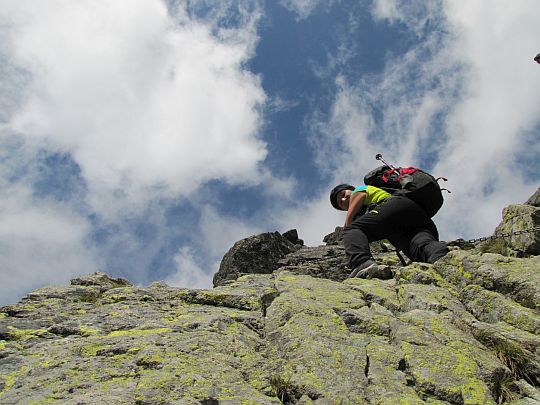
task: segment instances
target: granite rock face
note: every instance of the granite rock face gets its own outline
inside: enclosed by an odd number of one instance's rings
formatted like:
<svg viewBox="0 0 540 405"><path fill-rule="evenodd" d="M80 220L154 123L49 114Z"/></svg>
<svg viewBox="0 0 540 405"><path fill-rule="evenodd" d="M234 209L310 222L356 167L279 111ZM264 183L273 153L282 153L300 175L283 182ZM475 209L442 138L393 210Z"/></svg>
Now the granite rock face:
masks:
<svg viewBox="0 0 540 405"><path fill-rule="evenodd" d="M524 204L511 205L503 209L503 220L500 225L496 228L494 235L511 234L511 236L494 240L485 244L486 251L495 251L505 255L517 257L525 257L533 255L540 255L540 191L537 190L535 194ZM529 231L535 229L537 231Z"/></svg>
<svg viewBox="0 0 540 405"><path fill-rule="evenodd" d="M530 205L536 207L540 207L540 188L538 188L534 194L525 202L526 205Z"/></svg>
<svg viewBox="0 0 540 405"><path fill-rule="evenodd" d="M384 245L373 244L376 260L393 268L394 279L349 279L345 256L337 235L327 246L299 247L277 233L244 240L228 257L232 275L225 284L206 290L172 288L162 281L143 288L101 273L75 279L70 286L48 287L32 292L16 304L0 308L0 404L406 404L540 404L540 256L516 257L486 251L485 246L463 251L457 248L433 265L417 263L402 267L394 253ZM246 245L258 250L265 259L236 260ZM274 243L275 253L266 251Z"/></svg>
<svg viewBox="0 0 540 405"><path fill-rule="evenodd" d="M266 233L252 236L241 240L235 243L233 247L226 253L220 265L218 272L214 275L213 282L214 286L224 285L238 278L239 276L247 274L260 274L271 273L278 268L278 261L287 254L294 251L300 247L300 243L294 244L289 240L295 236L289 232L284 236L278 232ZM296 238L298 241L298 236L296 233Z"/></svg>

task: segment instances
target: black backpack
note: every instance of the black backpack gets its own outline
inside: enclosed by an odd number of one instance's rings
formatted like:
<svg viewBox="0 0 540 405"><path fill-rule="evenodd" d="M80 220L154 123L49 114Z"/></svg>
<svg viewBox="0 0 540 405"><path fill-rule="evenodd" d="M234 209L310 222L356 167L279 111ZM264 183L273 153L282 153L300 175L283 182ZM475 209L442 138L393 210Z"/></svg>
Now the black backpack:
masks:
<svg viewBox="0 0 540 405"><path fill-rule="evenodd" d="M436 179L430 174L412 166L407 168L397 167L392 167L388 165L383 165L367 173L363 180L365 184L380 188L394 195L401 195L409 198L421 206L430 217L434 216L442 206L443 200L442 190L437 181L441 179L446 180L442 177Z"/></svg>

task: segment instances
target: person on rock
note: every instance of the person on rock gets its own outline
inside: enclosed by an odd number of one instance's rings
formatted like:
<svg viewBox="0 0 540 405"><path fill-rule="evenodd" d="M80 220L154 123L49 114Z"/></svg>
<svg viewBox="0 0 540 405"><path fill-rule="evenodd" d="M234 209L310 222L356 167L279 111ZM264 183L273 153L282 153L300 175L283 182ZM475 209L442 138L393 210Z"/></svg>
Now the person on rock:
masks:
<svg viewBox="0 0 540 405"><path fill-rule="evenodd" d="M444 256L448 251L447 245L439 240L438 231L435 224L420 206L412 200L404 196L393 196L384 190L373 186L363 186L357 187L347 184L339 184L330 192L330 200L333 207L339 210L347 211L345 220L343 241L349 262L349 266L352 270L349 277L390 279L393 275L387 266L378 266L371 254L369 246L370 242L386 239L413 261L432 263Z"/></svg>

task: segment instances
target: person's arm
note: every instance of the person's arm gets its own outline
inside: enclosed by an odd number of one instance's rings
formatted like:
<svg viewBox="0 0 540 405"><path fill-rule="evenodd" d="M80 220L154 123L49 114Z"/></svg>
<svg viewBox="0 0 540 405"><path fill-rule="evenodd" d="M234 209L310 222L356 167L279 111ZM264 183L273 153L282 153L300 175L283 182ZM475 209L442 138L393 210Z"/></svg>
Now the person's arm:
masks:
<svg viewBox="0 0 540 405"><path fill-rule="evenodd" d="M345 227L349 225L353 220L362 207L364 200L366 196L366 191L358 191L350 195L349 205L345 220Z"/></svg>

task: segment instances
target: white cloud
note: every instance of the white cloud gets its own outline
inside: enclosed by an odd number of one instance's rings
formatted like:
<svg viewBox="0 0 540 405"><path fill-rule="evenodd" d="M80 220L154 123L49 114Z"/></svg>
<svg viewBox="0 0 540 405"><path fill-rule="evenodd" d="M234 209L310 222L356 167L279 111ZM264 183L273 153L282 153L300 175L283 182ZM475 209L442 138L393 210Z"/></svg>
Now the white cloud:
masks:
<svg viewBox="0 0 540 405"><path fill-rule="evenodd" d="M323 195L306 196L302 199L303 203L298 207L293 209L283 210L276 216L275 220L283 229L296 228L300 239L304 240L305 245L310 246L315 246L322 245L324 236L334 231L336 226L343 226L345 217L343 212L338 211L332 208L329 201L329 196L330 190L334 185L328 187L328 192L323 192Z"/></svg>
<svg viewBox="0 0 540 405"><path fill-rule="evenodd" d="M249 223L246 219L229 216L221 214L210 204L204 204L201 210L200 224L191 235L191 246L187 245L180 247L175 257L176 271L164 280L172 286L190 288L212 288L213 275L217 272L224 254L240 239L263 232L263 228Z"/></svg>
<svg viewBox="0 0 540 405"><path fill-rule="evenodd" d="M324 1L318 0L280 0L281 5L297 15L297 20L299 21L305 19L311 15L320 5L330 6L333 1L331 0Z"/></svg>
<svg viewBox="0 0 540 405"><path fill-rule="evenodd" d="M42 202L38 205L33 199L31 189L21 184L9 184L3 181L0 190L0 261L1 262L0 305L15 302L24 294L35 288L53 284L65 284L71 278L81 274L97 271L96 260L86 245L86 240L89 224L82 218L68 208L51 203Z"/></svg>
<svg viewBox="0 0 540 405"><path fill-rule="evenodd" d="M182 247L174 258L177 266L177 271L165 280L168 284L174 287L193 288L212 288L212 280L213 272L211 273L201 268L192 250L188 247Z"/></svg>
<svg viewBox="0 0 540 405"><path fill-rule="evenodd" d="M449 210L441 214L441 220L453 234L459 234L461 227L470 227L475 235L482 235L490 232L500 220L500 210L509 203L521 203L537 188L540 174L527 179L516 163L522 152L534 146L539 137L538 128L540 121L540 76L536 65L532 61L538 45L536 40L540 35L540 28L535 17L540 13L540 4L534 1L522 1L512 2L496 1L482 7L475 3L463 2L458 5L454 2L446 2L449 27L456 38L452 51L456 58L467 65L466 74L463 78L463 98L456 106L447 123L448 139L436 169L441 172L454 173L453 186L457 195L449 202ZM495 191L485 194L484 186ZM536 131L531 144L530 131Z"/></svg>
<svg viewBox="0 0 540 405"><path fill-rule="evenodd" d="M264 232L263 219L260 224L250 224L248 220L221 214L214 208L210 205L205 205L202 210L200 230L202 234L200 240L207 252L208 256L217 260L221 260L222 256L233 246L235 242L246 237Z"/></svg>
<svg viewBox="0 0 540 405"><path fill-rule="evenodd" d="M19 146L18 154L11 155L7 148L0 151L11 157L0 162L0 179L10 194L3 204L9 206L15 219L3 219L0 241L6 265L0 273L15 296L24 289L48 283L66 281L68 277L96 270L101 257L112 259L115 270L139 281L147 279L153 256L161 251L170 230L165 213L172 201L188 197L200 186L211 180L221 180L233 185L256 185L263 180L268 184L264 192L284 193L291 188L292 180L275 178L262 164L267 154L266 145L260 138L261 114L266 98L258 77L247 70L245 64L253 55L257 40L256 25L261 13L257 4L222 2L204 16L195 16L193 2L178 2L168 10L164 1L156 0L74 2L59 0L42 3L7 0L0 9L0 52L3 58L0 64L0 133L2 140L15 138ZM33 183L39 176L38 167L30 162L43 152L70 156L80 169L84 192L73 201L63 203L33 196ZM195 261L189 261L191 251L187 248L178 252L177 262L186 274L178 278L199 285L205 276L197 276ZM86 244L96 230L86 219L86 215L95 216L110 242L96 256ZM144 215L148 222L151 241L132 232ZM116 246L124 253L132 253L134 258L117 258ZM18 222L31 217L35 227L23 226ZM137 261L133 268L123 269L123 264ZM4 274L19 271L17 278Z"/></svg>
<svg viewBox="0 0 540 405"><path fill-rule="evenodd" d="M425 29L431 24L435 23L442 15L440 11L443 7L443 0L430 1L428 2L421 0L410 0L406 2L401 2L397 0L377 0L373 3L372 10L372 15L377 20L386 20L391 23L398 22L404 24L413 32L418 35L422 35Z"/></svg>
<svg viewBox="0 0 540 405"><path fill-rule="evenodd" d="M31 84L19 90L26 94L18 110L5 127L47 148L71 153L89 186L89 202L97 212L111 217L129 208L139 209L154 196L185 196L210 179L222 179L232 184L255 183L259 174L258 165L266 157L266 146L257 136L260 124L260 109L266 98L258 78L244 69L243 64L252 55L256 39L255 24L257 13L247 15L242 27L217 30L207 22L190 19L180 11L176 20L169 15L163 1L72 2L58 0L43 4L10 1L3 5L0 17L5 31L2 36L9 39L3 49L12 63L31 76ZM14 76L3 78L9 82Z"/></svg>

